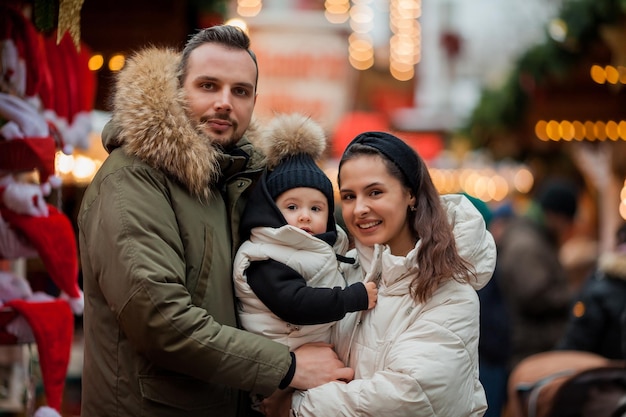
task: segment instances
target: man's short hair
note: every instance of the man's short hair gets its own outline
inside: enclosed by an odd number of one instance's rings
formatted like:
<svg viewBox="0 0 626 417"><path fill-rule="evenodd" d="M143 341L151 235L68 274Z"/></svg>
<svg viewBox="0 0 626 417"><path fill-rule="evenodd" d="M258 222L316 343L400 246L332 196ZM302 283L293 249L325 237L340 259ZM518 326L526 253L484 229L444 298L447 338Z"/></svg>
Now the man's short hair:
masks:
<svg viewBox="0 0 626 417"><path fill-rule="evenodd" d="M178 70L178 78L180 86L183 85L187 75L187 66L190 54L198 47L207 43L216 43L224 46L228 48L245 50L249 54L253 61L257 70L255 82L255 89L258 82L258 65L256 56L250 48L250 38L241 28L229 25L218 25L203 29L190 37L183 50Z"/></svg>

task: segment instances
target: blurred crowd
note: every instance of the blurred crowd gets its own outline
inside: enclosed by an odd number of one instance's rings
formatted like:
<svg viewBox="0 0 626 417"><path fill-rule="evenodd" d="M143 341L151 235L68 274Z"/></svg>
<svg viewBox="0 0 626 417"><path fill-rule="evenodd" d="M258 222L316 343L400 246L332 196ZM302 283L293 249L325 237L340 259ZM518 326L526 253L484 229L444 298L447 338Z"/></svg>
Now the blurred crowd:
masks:
<svg viewBox="0 0 626 417"><path fill-rule="evenodd" d="M595 244L576 235L576 223L580 194L575 184L567 180L554 178L543 182L523 208L509 202L493 209L480 200L469 197L481 212L498 248L498 259L494 276L488 285L479 291L481 303L480 376L486 392L489 407L485 417L559 416L620 417L626 414L626 296L626 222L617 228L614 248L599 253Z"/></svg>

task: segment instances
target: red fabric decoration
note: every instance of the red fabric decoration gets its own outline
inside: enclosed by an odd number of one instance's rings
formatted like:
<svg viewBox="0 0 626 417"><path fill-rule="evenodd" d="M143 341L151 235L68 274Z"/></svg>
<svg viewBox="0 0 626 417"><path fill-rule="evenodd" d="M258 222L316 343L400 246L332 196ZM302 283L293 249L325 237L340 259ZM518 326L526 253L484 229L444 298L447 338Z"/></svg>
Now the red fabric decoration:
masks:
<svg viewBox="0 0 626 417"><path fill-rule="evenodd" d="M49 177L55 173L55 164L56 144L53 138L50 136L39 138L28 138L16 140L0 140L0 168L6 171L27 171L35 169L39 170L40 180L43 183L47 181Z"/></svg>
<svg viewBox="0 0 626 417"><path fill-rule="evenodd" d="M84 111L89 112L93 110L97 92L96 77L95 72L89 69L89 60L92 55L92 52L88 45L81 43L81 48L78 54L78 62L77 66L78 70L78 79L77 84L81 87L79 93L80 99L78 111Z"/></svg>
<svg viewBox="0 0 626 417"><path fill-rule="evenodd" d="M82 298L82 293L78 284L78 259L75 235L70 220L53 206L48 204L49 213L48 217L38 217L20 214L6 208L0 210L2 217L13 227L23 233L31 244L37 251L50 277L57 287L64 292L71 298Z"/></svg>
<svg viewBox="0 0 626 417"><path fill-rule="evenodd" d="M27 68L26 86L25 97L34 97L42 88L49 87L44 84L50 81L47 76L47 66L40 64L46 61L44 45L42 36L38 33L33 24L18 10L12 6L0 5L0 40L11 39L15 42L20 56L25 61Z"/></svg>
<svg viewBox="0 0 626 417"><path fill-rule="evenodd" d="M33 332L37 346L44 389L48 406L60 412L68 366L70 358L74 324L74 316L68 303L64 300L55 299L51 301L39 302L31 302L24 300L14 300L7 302L5 306L12 307L27 320Z"/></svg>
<svg viewBox="0 0 626 417"><path fill-rule="evenodd" d="M390 127L388 119L382 112L354 111L344 115L339 122L332 136L332 156L336 158L340 158L348 144L359 134L365 131L389 131Z"/></svg>

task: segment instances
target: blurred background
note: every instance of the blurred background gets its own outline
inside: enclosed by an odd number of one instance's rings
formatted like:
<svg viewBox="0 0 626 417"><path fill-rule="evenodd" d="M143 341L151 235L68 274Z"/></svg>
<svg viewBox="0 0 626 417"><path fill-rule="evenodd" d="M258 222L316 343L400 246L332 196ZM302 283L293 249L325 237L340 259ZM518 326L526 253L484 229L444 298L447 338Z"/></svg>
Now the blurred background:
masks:
<svg viewBox="0 0 626 417"><path fill-rule="evenodd" d="M223 23L238 25L249 33L259 64L258 98L255 113L261 122L277 112L300 112L310 115L326 129L329 147L322 166L334 181L338 159L347 143L362 130L391 130L417 150L426 161L440 193L466 193L486 203L494 211L506 206L522 214L539 186L550 177L567 178L582 189L573 237L561 250L562 263L578 277L587 275L599 253L615 246L615 229L626 219L626 4L625 0L221 0L62 0L0 1L1 10L19 10L38 35L58 47L70 45L76 58L58 62L49 50L48 59L29 63L29 44L18 48L30 68L50 67L53 108L70 129L78 113L88 114L88 125L69 151L58 149L54 169L63 182L50 198L74 223L84 189L107 156L100 142L100 131L108 119L114 78L134 50L149 45L181 47L197 29ZM78 415L80 394L80 317L77 321L65 401L66 415ZM33 282L46 279L46 268L36 259L0 263L5 268L18 269ZM15 22L7 15L1 19L0 33L5 41L15 35ZM0 414L24 413L21 407L0 402ZM6 376L0 398L13 392ZM5 74L2 92L8 88Z"/></svg>
<svg viewBox="0 0 626 417"><path fill-rule="evenodd" d="M227 22L246 28L259 59L260 77L256 116L262 119L278 111L299 111L310 115L326 128L329 141L328 166L331 176L335 158L358 132L375 129L396 131L428 161L440 192L466 192L496 206L511 199L525 198L546 176L567 176L584 187L581 232L610 248L617 223L626 216L624 181L626 177L626 123L624 119L626 70L626 36L623 2L615 0L541 1L537 0L465 1L447 0L296 0L222 0L103 2L85 0L79 15L79 36L90 52L89 68L97 79L93 105L94 130L87 150L56 161L65 183L82 186L105 157L97 133L106 119L113 78L131 51L148 44L182 47L189 34L202 27ZM78 159L82 155L94 162Z"/></svg>

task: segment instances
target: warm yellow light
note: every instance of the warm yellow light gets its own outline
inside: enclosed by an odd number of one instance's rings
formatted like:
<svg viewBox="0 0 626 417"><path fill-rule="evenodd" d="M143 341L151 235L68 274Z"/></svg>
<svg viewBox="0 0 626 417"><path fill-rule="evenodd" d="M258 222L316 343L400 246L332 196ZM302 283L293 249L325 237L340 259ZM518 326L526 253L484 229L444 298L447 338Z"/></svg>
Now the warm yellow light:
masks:
<svg viewBox="0 0 626 417"><path fill-rule="evenodd" d="M590 75L593 81L599 84L604 84L606 81L606 74L604 68L598 65L593 65L590 70Z"/></svg>
<svg viewBox="0 0 626 417"><path fill-rule="evenodd" d="M95 161L90 158L79 156L75 158L75 165L72 174L76 180L81 181L87 180L93 178L98 167Z"/></svg>
<svg viewBox="0 0 626 417"><path fill-rule="evenodd" d="M262 8L262 4L259 3L256 7L252 7L238 6L237 9L237 14L244 17L252 17L257 16L260 12Z"/></svg>
<svg viewBox="0 0 626 417"><path fill-rule="evenodd" d="M605 69L607 82L611 84L616 84L619 82L619 78L620 78L618 70L613 66L606 66Z"/></svg>
<svg viewBox="0 0 626 417"><path fill-rule="evenodd" d="M74 167L74 157L71 155L67 155L60 151L55 154L55 169L59 174L64 175L71 173Z"/></svg>
<svg viewBox="0 0 626 417"><path fill-rule="evenodd" d="M100 54L96 54L92 56L91 56L88 61L88 67L90 71L97 71L101 69L104 64L104 57Z"/></svg>
<svg viewBox="0 0 626 417"><path fill-rule="evenodd" d="M613 121L610 121L606 123L605 131L609 139L615 141L619 139L619 128L617 122Z"/></svg>
<svg viewBox="0 0 626 417"><path fill-rule="evenodd" d="M262 0L237 0L237 14L241 16L248 17L253 17L259 14L262 8Z"/></svg>
<svg viewBox="0 0 626 417"><path fill-rule="evenodd" d="M415 69L414 68L413 64L409 63L392 60L390 63L390 69L400 72L411 72Z"/></svg>
<svg viewBox="0 0 626 417"><path fill-rule="evenodd" d="M374 65L374 61L373 57L369 59L358 60L356 59L351 55L349 58L349 62L353 68L357 69L358 70L366 70L370 68Z"/></svg>
<svg viewBox="0 0 626 417"><path fill-rule="evenodd" d="M607 138L606 124L605 123L601 121L597 121L594 126L594 133L596 137L597 138L602 141L606 140Z"/></svg>
<svg viewBox="0 0 626 417"><path fill-rule="evenodd" d="M579 141L583 140L585 136L585 128L581 121L574 121L572 124L574 131L574 138Z"/></svg>
<svg viewBox="0 0 626 417"><path fill-rule="evenodd" d="M476 180L473 185L472 194L484 201L489 200L487 188L488 188L488 178L483 176L479 176Z"/></svg>
<svg viewBox="0 0 626 417"><path fill-rule="evenodd" d="M533 185L534 181L533 174L527 169L523 168L518 170L515 174L513 178L513 185L516 190L524 194L528 193L531 189Z"/></svg>
<svg viewBox="0 0 626 417"><path fill-rule="evenodd" d="M373 53L373 45L370 39L364 38L360 38L354 37L349 39L349 53L360 53L365 51L369 53Z"/></svg>
<svg viewBox="0 0 626 417"><path fill-rule="evenodd" d="M560 136L559 127L560 126L559 122L558 122L554 120L550 120L547 124L546 129L546 133L549 139L555 141L559 140Z"/></svg>
<svg viewBox="0 0 626 417"><path fill-rule="evenodd" d="M533 181L533 177L529 170L522 166L507 166L509 167L487 168L483 169L477 168L439 169L429 168L429 172L438 191L443 194L464 192L477 197L486 202L495 201L501 201L507 198L512 190L516 190L521 193L528 193L532 187ZM517 180L519 186L514 185Z"/></svg>
<svg viewBox="0 0 626 417"><path fill-rule="evenodd" d="M578 318L582 317L585 313L585 305L583 302L579 301L575 303L575 304L572 311L573 311L573 315Z"/></svg>
<svg viewBox="0 0 626 417"><path fill-rule="evenodd" d="M619 73L619 80L621 84L626 84L626 67L622 66L620 66L618 67Z"/></svg>
<svg viewBox="0 0 626 417"><path fill-rule="evenodd" d="M55 162L56 171L64 181L68 180L72 182L85 183L90 182L98 169L101 165L102 161L85 156L72 154L68 156L60 151L56 153Z"/></svg>
<svg viewBox="0 0 626 417"><path fill-rule="evenodd" d="M412 34L416 37L420 31L420 26L418 21L414 19L397 19L390 21L390 26L393 32L396 33Z"/></svg>
<svg viewBox="0 0 626 417"><path fill-rule="evenodd" d="M347 21L349 17L348 13L332 13L328 11L325 11L325 16L326 18L330 23L337 24L343 23Z"/></svg>
<svg viewBox="0 0 626 417"><path fill-rule="evenodd" d="M491 180L495 186L494 191L492 195L492 199L496 201L500 201L504 200L509 193L510 189L508 184L505 178L499 175L495 175Z"/></svg>
<svg viewBox="0 0 626 417"><path fill-rule="evenodd" d="M585 138L591 141L593 141L597 139L595 135L594 134L594 130L595 126L593 122L589 121L585 121L584 124L585 134Z"/></svg>
<svg viewBox="0 0 626 417"><path fill-rule="evenodd" d="M547 141L550 139L547 135L547 123L545 120L541 120L536 123L535 128L535 133L538 138L543 141Z"/></svg>
<svg viewBox="0 0 626 417"><path fill-rule="evenodd" d="M408 81L412 79L414 77L415 73L413 68L411 67L410 69L406 70L398 69L393 66L390 67L390 72L393 77L394 78L399 81Z"/></svg>
<svg viewBox="0 0 626 417"><path fill-rule="evenodd" d="M622 140L626 140L626 121L622 121L624 120L620 121L618 125L618 129L619 135Z"/></svg>
<svg viewBox="0 0 626 417"><path fill-rule="evenodd" d="M477 170L468 170L470 169L466 170L467 174L467 175L462 176L462 184L461 184L463 189L470 193L473 193L474 188L475 190L475 185L478 180L481 176L475 171Z"/></svg>
<svg viewBox="0 0 626 417"><path fill-rule="evenodd" d="M125 63L125 59L124 55L120 54L116 54L110 58L108 64L109 70L114 72L119 71L123 68Z"/></svg>
<svg viewBox="0 0 626 417"><path fill-rule="evenodd" d="M374 17L374 13L371 7L362 4L358 4L353 6L350 10L350 16L353 21L357 23L362 24L371 23Z"/></svg>
<svg viewBox="0 0 626 417"><path fill-rule="evenodd" d="M574 137L574 129L572 123L568 121L562 121L559 126L560 134L561 138L566 141L571 141Z"/></svg>
<svg viewBox="0 0 626 417"><path fill-rule="evenodd" d="M349 1L341 0L327 0L325 3L325 10L328 14L332 14L347 15L350 9L350 5Z"/></svg>
<svg viewBox="0 0 626 417"><path fill-rule="evenodd" d="M420 50L419 45L410 38L412 37L405 35L393 35L390 40L390 56L397 61L412 64L417 63L416 58L419 54Z"/></svg>
<svg viewBox="0 0 626 417"><path fill-rule="evenodd" d="M249 29L247 24L243 19L237 18L231 18L224 23L227 25L237 27L245 32L249 34Z"/></svg>

